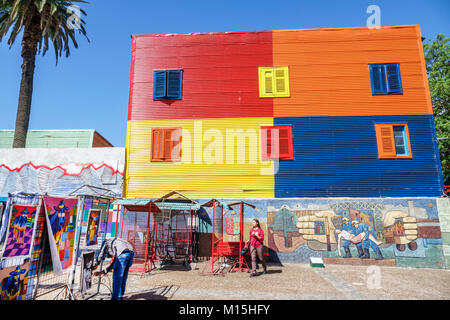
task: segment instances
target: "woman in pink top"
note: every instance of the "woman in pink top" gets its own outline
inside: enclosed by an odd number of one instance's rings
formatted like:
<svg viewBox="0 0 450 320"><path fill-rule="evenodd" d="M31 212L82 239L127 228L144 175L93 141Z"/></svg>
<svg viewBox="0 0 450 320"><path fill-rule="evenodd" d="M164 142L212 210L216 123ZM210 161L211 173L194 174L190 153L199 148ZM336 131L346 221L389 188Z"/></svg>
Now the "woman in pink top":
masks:
<svg viewBox="0 0 450 320"><path fill-rule="evenodd" d="M257 259L257 255L261 262L264 270L263 273L267 273L267 267L263 255L263 249L264 233L260 226L258 219L253 219L252 224L252 228L250 231L250 249L252 264L252 272L250 277L256 276Z"/></svg>

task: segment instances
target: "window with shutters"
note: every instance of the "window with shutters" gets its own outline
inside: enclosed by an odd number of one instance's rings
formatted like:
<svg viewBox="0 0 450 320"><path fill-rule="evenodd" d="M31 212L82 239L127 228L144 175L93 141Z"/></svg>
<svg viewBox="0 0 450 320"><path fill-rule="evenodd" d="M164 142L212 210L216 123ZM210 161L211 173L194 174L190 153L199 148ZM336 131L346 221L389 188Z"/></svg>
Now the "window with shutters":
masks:
<svg viewBox="0 0 450 320"><path fill-rule="evenodd" d="M259 67L259 81L260 97L290 97L289 80L289 70L287 66L283 67Z"/></svg>
<svg viewBox="0 0 450 320"><path fill-rule="evenodd" d="M390 159L395 158L412 158L411 148L410 143L409 136L409 132L407 124L377 124L375 125L378 148L379 159L386 158Z"/></svg>
<svg viewBox="0 0 450 320"><path fill-rule="evenodd" d="M154 79L153 100L182 100L182 82L183 70L159 70L154 72Z"/></svg>
<svg viewBox="0 0 450 320"><path fill-rule="evenodd" d="M294 160L293 145L292 130L292 126L273 126L269 127L261 127L261 154L262 160Z"/></svg>
<svg viewBox="0 0 450 320"><path fill-rule="evenodd" d="M157 129L152 129L151 161L160 162L170 162L181 161L181 128L159 128Z"/></svg>
<svg viewBox="0 0 450 320"><path fill-rule="evenodd" d="M400 68L398 63L394 63L392 64L369 64L369 69L371 82L372 94L375 95L398 94L403 94L400 72Z"/></svg>

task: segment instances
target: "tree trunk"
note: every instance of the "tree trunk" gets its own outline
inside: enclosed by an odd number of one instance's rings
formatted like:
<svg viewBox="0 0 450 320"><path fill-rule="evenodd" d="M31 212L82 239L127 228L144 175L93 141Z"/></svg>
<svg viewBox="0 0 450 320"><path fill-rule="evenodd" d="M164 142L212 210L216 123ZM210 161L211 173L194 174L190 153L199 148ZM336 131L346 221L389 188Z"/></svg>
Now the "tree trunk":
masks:
<svg viewBox="0 0 450 320"><path fill-rule="evenodd" d="M33 89L33 84L37 47L40 37L40 19L38 14L36 13L28 26L25 26L22 42L22 51L21 55L23 60L22 69L22 74L16 120L14 137L13 148L25 148L30 115Z"/></svg>

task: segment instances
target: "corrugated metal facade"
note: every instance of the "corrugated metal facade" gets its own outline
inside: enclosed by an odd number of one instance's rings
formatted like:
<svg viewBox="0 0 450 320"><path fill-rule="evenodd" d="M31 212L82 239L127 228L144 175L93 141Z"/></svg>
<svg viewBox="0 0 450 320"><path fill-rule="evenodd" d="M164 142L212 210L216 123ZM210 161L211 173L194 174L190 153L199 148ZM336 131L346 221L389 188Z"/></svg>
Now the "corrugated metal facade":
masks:
<svg viewBox="0 0 450 320"><path fill-rule="evenodd" d="M137 121L129 121L128 125L127 166L127 186L126 195L134 197L148 197L157 198L175 189L184 194L202 198L214 197L270 198L274 198L274 168L271 162L261 162L259 157L260 151L259 127L273 125L273 118L246 118L245 120L237 118L226 119L200 119ZM182 128L182 157L181 162L150 162L151 146L151 128ZM231 134L227 144L227 132L242 130L246 136L242 139L234 138ZM240 156L245 157L239 164Z"/></svg>
<svg viewBox="0 0 450 320"><path fill-rule="evenodd" d="M426 74L419 26L399 26L376 29L353 28L190 34L152 35L134 36L133 40L127 144L126 197L156 197L176 189L191 198L357 197L438 196L442 194L442 176L437 148L431 102ZM377 144L374 126L377 122L408 123L413 159L378 159ZM295 160L276 163L261 161L260 126L292 125ZM151 162L151 128L182 128L182 162ZM368 64L374 63L399 63L403 89L402 95L372 95ZM290 98L259 98L258 67L289 66ZM154 101L152 97L153 87L153 70L183 69L183 100ZM243 163L227 163L227 129L256 132L256 146L250 145L257 153Z"/></svg>
<svg viewBox="0 0 450 320"><path fill-rule="evenodd" d="M440 196L442 192L442 176L437 147L433 142L435 140L432 129L434 120L432 115L408 115L404 116L366 116L344 117L298 117L274 118L275 126L292 125L295 161L280 161L278 171L275 175L275 197L280 198L303 197L373 197L418 196L429 195ZM375 123L408 123L413 159L379 159L375 131Z"/></svg>
<svg viewBox="0 0 450 320"><path fill-rule="evenodd" d="M274 117L329 116L433 114L429 93L419 26L400 26L376 29L360 28L273 31L273 65L290 66L291 97L287 99L274 99ZM403 95L372 95L368 68L368 64L396 62L400 64L403 89Z"/></svg>

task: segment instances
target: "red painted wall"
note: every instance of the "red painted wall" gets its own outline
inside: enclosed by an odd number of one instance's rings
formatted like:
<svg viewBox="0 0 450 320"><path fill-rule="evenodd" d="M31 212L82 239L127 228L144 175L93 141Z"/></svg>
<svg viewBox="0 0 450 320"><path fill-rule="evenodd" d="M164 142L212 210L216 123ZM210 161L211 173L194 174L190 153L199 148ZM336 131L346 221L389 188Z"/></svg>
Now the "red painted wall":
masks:
<svg viewBox="0 0 450 320"><path fill-rule="evenodd" d="M273 117L273 100L259 98L258 66L273 66L272 43L272 31L262 31L260 32L246 32L162 35L138 35L133 37L130 95L128 120L152 120L198 118ZM183 99L174 101L153 101L153 70L162 69L179 69L183 69Z"/></svg>

